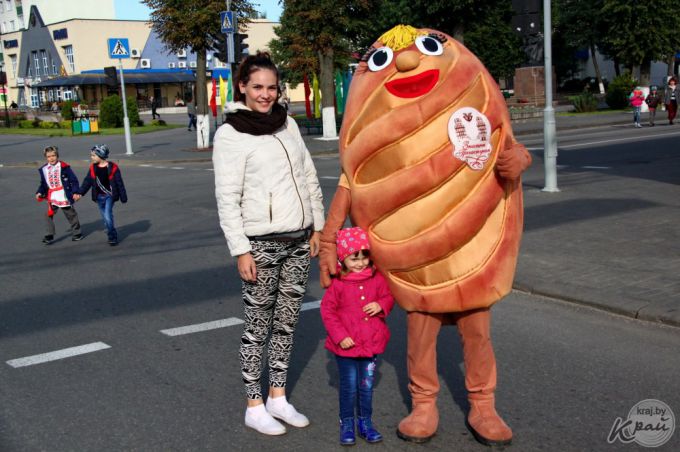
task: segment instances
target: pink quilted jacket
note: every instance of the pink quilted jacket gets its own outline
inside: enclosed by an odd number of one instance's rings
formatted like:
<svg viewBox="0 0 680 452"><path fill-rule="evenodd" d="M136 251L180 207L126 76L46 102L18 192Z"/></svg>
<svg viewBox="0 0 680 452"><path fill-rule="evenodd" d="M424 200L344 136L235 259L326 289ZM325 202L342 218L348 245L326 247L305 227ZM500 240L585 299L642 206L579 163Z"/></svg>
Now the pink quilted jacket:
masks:
<svg viewBox="0 0 680 452"><path fill-rule="evenodd" d="M390 337L390 333L384 318L392 311L394 300L389 290L387 282L379 272L375 270L366 274L351 273L335 279L324 295L320 309L323 322L328 334L325 344L325 348L337 355L345 357L370 357L383 353ZM372 317L365 314L362 310L363 306L373 301L377 302L383 308L380 313ZM354 347L344 350L338 345L345 337L351 337L355 343Z"/></svg>

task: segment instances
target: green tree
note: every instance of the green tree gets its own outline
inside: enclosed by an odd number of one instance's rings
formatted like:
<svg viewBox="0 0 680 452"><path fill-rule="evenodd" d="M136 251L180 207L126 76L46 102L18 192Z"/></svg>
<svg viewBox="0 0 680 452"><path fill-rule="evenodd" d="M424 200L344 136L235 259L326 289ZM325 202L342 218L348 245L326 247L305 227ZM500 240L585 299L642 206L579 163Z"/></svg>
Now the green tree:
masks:
<svg viewBox="0 0 680 452"><path fill-rule="evenodd" d="M324 120L324 136L334 136L336 132L334 113L329 114L334 104L334 72L336 68L349 61L350 54L358 37L365 34L371 9L375 4L375 0L347 0L342 2L333 0L288 0L284 4L280 27L275 30L277 37L270 45L275 59L284 69L288 80L300 83L303 74L319 73L320 87Z"/></svg>
<svg viewBox="0 0 680 452"><path fill-rule="evenodd" d="M562 39L572 48L587 48L591 56L601 94L604 94L604 86L597 58L597 47L601 44L603 33L602 19L602 11L604 0L558 0L556 6L557 28Z"/></svg>
<svg viewBox="0 0 680 452"><path fill-rule="evenodd" d="M126 96L126 101L127 111L129 122L131 126L136 126L143 125L143 123L140 119L138 107L137 103L135 98L131 96Z"/></svg>
<svg viewBox="0 0 680 452"><path fill-rule="evenodd" d="M142 0L143 3L151 9L151 20L153 24L153 29L161 38L170 52L176 52L190 48L197 56L195 100L199 119L208 114L208 104L206 70L207 51L216 50L217 37L221 32L219 13L225 9L224 1L204 0ZM251 2L247 0L231 0L231 10L236 13L237 20L241 29L247 26L248 18L254 16L256 12ZM200 147L209 147L209 121L199 121ZM207 124L207 129L200 126L200 124Z"/></svg>
<svg viewBox="0 0 680 452"><path fill-rule="evenodd" d="M108 128L115 128L122 127L123 123L123 106L121 98L116 94L107 97L101 102L100 109L99 120L101 127Z"/></svg>
<svg viewBox="0 0 680 452"><path fill-rule="evenodd" d="M640 67L641 83L648 83L652 61L667 60L680 48L680 36L677 32L680 28L680 15L676 12L678 4L676 0L603 0L601 13L602 25L602 40L604 51L610 58L623 64L634 74L636 68Z"/></svg>

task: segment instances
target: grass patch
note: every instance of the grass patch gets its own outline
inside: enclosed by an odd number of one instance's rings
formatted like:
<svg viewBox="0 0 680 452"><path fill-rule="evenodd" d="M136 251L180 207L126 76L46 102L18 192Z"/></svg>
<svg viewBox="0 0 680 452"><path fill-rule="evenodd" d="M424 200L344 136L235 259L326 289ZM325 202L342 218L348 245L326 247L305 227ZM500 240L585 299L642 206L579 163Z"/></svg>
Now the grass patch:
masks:
<svg viewBox="0 0 680 452"><path fill-rule="evenodd" d="M50 129L30 128L26 129L22 128L6 128L0 127L0 134L7 135L27 135L52 137L89 136L88 134L82 135L72 135L71 129ZM156 125L148 125L137 127L131 127L131 134L140 134L185 127L183 125L177 124L168 124L164 126ZM103 128L99 130L99 135L124 135L124 128L120 128ZM89 134L93 136L98 134Z"/></svg>

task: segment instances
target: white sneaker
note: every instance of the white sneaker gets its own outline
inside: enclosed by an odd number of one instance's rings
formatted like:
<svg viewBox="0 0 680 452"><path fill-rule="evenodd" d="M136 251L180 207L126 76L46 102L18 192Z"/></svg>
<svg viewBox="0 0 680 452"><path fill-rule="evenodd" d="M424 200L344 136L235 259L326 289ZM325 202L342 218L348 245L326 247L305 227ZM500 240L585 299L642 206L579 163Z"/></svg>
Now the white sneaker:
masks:
<svg viewBox="0 0 680 452"><path fill-rule="evenodd" d="M246 409L245 420L245 425L257 431L266 435L281 435L286 433L286 428L269 414L265 408L264 403L253 407L249 407Z"/></svg>
<svg viewBox="0 0 680 452"><path fill-rule="evenodd" d="M307 417L297 411L292 404L288 403L285 396L275 398L271 397L267 398L266 409L269 414L275 418L279 419L295 427L306 427L310 423Z"/></svg>

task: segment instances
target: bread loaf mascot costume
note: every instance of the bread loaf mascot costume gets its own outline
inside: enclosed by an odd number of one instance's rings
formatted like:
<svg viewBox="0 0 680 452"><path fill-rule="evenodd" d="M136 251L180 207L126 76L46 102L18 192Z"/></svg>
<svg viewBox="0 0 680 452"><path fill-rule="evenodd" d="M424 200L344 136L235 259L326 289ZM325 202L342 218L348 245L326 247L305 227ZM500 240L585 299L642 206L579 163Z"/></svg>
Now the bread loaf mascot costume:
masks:
<svg viewBox="0 0 680 452"><path fill-rule="evenodd" d="M350 87L339 144L342 173L323 232L320 264L322 286L327 287L337 268L335 236L349 214L353 224L368 230L373 261L388 280L397 303L408 312L407 323L409 391L412 397L412 412L399 423L397 434L401 439L424 443L436 433L439 419L436 403L439 387L436 360L437 336L442 325L456 323L463 345L466 387L470 406L467 422L477 440L488 445L510 444L513 433L495 411L496 364L490 337L490 306L511 291L523 222L522 192L519 176L532 160L525 147L514 141L508 111L499 87L479 60L461 44L442 32L400 25L382 35L361 60Z"/></svg>

